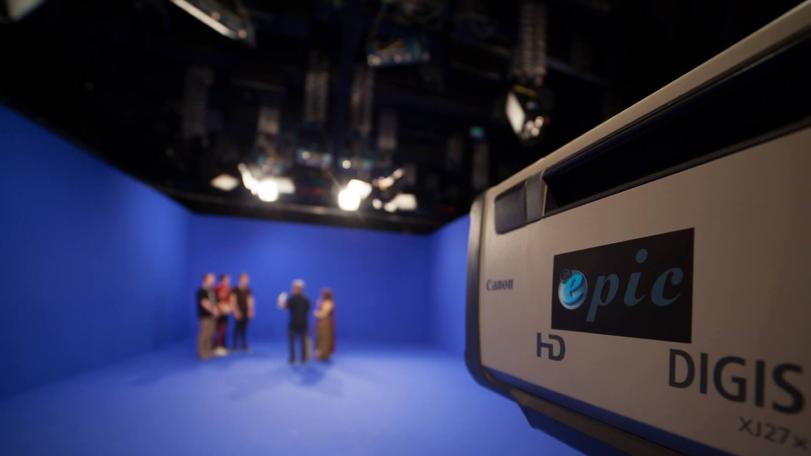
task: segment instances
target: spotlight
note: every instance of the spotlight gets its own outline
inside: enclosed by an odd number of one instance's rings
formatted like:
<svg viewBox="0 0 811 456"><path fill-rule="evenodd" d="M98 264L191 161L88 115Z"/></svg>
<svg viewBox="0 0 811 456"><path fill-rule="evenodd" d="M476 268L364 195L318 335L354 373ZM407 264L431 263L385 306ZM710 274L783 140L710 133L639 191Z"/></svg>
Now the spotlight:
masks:
<svg viewBox="0 0 811 456"><path fill-rule="evenodd" d="M350 160L346 159L342 161L342 165L343 169L349 169L352 167L352 163Z"/></svg>
<svg viewBox="0 0 811 456"><path fill-rule="evenodd" d="M385 192L389 190L401 179L405 176L405 172L403 168L397 168L391 175L378 178L373 181L373 185L382 191Z"/></svg>
<svg viewBox="0 0 811 456"><path fill-rule="evenodd" d="M351 179L345 188L359 195L362 200L368 197L372 190L372 186L368 183L358 179Z"/></svg>
<svg viewBox="0 0 811 456"><path fill-rule="evenodd" d="M372 202L372 206L378 210L382 209L389 213L393 213L399 211L413 211L417 209L417 200L415 195L406 193L400 193L390 200L384 203L381 200L376 198Z"/></svg>
<svg viewBox="0 0 811 456"><path fill-rule="evenodd" d="M223 191L230 191L237 187L238 183L238 180L232 176L228 174L220 174L220 175L212 179L210 183L213 187L217 188Z"/></svg>
<svg viewBox="0 0 811 456"><path fill-rule="evenodd" d="M417 206L417 201L415 195L411 194L402 193L397 195L391 200L384 205L384 209L388 212L403 211L411 211L416 210Z"/></svg>
<svg viewBox="0 0 811 456"><path fill-rule="evenodd" d="M346 187L339 192L338 197L338 204L341 209L347 211L356 211L360 206L361 201L369 196L372 190L371 184L357 179L351 179Z"/></svg>
<svg viewBox="0 0 811 456"><path fill-rule="evenodd" d="M513 92L508 92L505 109L508 120L512 128L516 135L520 135L524 127L526 116L522 107L516 96Z"/></svg>
<svg viewBox="0 0 811 456"><path fill-rule="evenodd" d="M542 130L549 120L543 113L548 111L551 99L547 92L525 87L516 84L507 94L505 106L505 112L510 125L517 136L524 141L533 141L541 136Z"/></svg>
<svg viewBox="0 0 811 456"><path fill-rule="evenodd" d="M280 194L290 194L295 192L295 186L291 178L276 176L262 176L261 173L259 178L255 177L252 171L247 165L240 163L238 167L240 171L245 188L255 195L261 200L267 202L272 202L277 200Z"/></svg>
<svg viewBox="0 0 811 456"><path fill-rule="evenodd" d="M398 210L403 211L411 211L416 210L417 206L417 200L415 195L411 194L401 193L395 197L392 201L396 202Z"/></svg>
<svg viewBox="0 0 811 456"><path fill-rule="evenodd" d="M238 166L243 182L244 187L250 191L254 194L256 194L256 188L258 181L253 175L250 169L245 164L241 163Z"/></svg>
<svg viewBox="0 0 811 456"><path fill-rule="evenodd" d="M291 194L295 193L295 186L292 179L287 177L275 176L267 178L273 181L277 185L279 194Z"/></svg>
<svg viewBox="0 0 811 456"><path fill-rule="evenodd" d="M377 179L377 185L382 191L386 191L391 187L393 186L396 181L397 180L393 177L392 176L388 176Z"/></svg>
<svg viewBox="0 0 811 456"><path fill-rule="evenodd" d="M174 4L222 35L235 40L246 41L253 44L253 27L248 18L236 11L230 10L224 7L214 0L169 0Z"/></svg>
<svg viewBox="0 0 811 456"><path fill-rule="evenodd" d="M338 197L338 204L341 209L347 211L354 211L358 210L361 202L361 198L359 194L349 188L345 188L339 192Z"/></svg>
<svg viewBox="0 0 811 456"><path fill-rule="evenodd" d="M277 184L274 180L270 179L266 179L259 182L256 189L256 194L259 199L265 202L272 202L277 200L279 195L279 189Z"/></svg>

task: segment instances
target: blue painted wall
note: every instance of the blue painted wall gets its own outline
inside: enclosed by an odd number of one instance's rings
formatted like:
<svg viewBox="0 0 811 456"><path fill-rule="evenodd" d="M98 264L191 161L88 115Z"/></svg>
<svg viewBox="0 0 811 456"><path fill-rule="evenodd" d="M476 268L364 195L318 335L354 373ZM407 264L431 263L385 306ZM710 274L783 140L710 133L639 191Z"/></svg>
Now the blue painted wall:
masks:
<svg viewBox="0 0 811 456"><path fill-rule="evenodd" d="M251 337L285 340L287 314L275 308L278 293L288 290L292 280L301 276L307 283L307 292L313 303L321 287L329 286L334 290L337 312L338 344L348 341L384 343L430 343L432 335L430 303L429 237L373 231L200 215L193 217L189 243L190 264L189 295L205 272L226 272L235 277L241 270L250 273L257 302L257 316L249 332Z"/></svg>
<svg viewBox="0 0 811 456"><path fill-rule="evenodd" d="M431 301L433 339L440 348L462 355L464 353L465 331L465 304L468 232L470 221L469 216L463 216L432 234L430 240L431 259L430 263Z"/></svg>
<svg viewBox="0 0 811 456"><path fill-rule="evenodd" d="M189 216L187 211L166 197L92 157L12 111L0 106L0 246L0 285L3 290L0 324L0 398L20 391L162 345L185 335L190 292L186 287L186 238Z"/></svg>
<svg viewBox="0 0 811 456"><path fill-rule="evenodd" d="M192 337L196 328L193 294L203 272L251 273L259 311L250 332L254 338L284 338L287 315L275 308L276 297L297 276L308 281L308 294L314 299L322 286L332 286L337 300L339 341L434 344L454 352L463 353L467 217L463 217L430 236L422 236L191 214L158 192L98 160L6 108L0 107L0 151L3 169L0 185L0 249L5 260L0 268L0 284L6 292L0 324L0 398L48 382L174 341Z"/></svg>

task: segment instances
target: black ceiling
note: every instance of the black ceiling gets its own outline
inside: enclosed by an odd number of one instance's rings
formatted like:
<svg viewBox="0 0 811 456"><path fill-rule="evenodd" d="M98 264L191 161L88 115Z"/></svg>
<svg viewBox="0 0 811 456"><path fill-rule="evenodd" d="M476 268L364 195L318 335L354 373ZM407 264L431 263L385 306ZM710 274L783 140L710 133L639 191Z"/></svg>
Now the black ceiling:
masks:
<svg viewBox="0 0 811 456"><path fill-rule="evenodd" d="M511 130L504 113L505 95L519 81L510 71L518 34L519 3L505 0L272 1L219 1L223 8L241 12L253 27L252 43L223 37L167 0L112 1L108 0L48 1L21 21L0 23L0 99L197 211L426 233L467 211L481 184L474 181L474 150L486 147L490 157L484 169L488 184L494 184L555 149L737 41L800 2L796 1L616 0L546 0L547 76L535 88L546 121L540 138L522 142ZM356 69L365 67L369 46L397 42L416 43L431 55L425 62L375 68L369 130L358 129L353 110L352 82ZM395 190L417 195L418 209L391 213L372 207L370 197L357 212L340 211L335 202L337 191L353 176L369 181L400 168L409 174ZM210 180L223 172L238 177L238 163L266 163L269 149L280 160L276 173L292 178L297 191L272 203L261 202L241 186L228 193L211 187ZM328 72L326 118L307 122L304 104L308 68L315 60ZM277 109L279 123L268 150L257 146L257 119L263 105ZM380 144L381 115L396 113L396 148L387 153ZM190 105L189 74L210 78L202 107ZM329 163L315 166L300 159L303 150L329 157ZM194 124L189 112L201 112L204 117ZM394 193L376 192L373 196L384 200ZM471 135L471 127L479 127L484 136ZM203 129L195 133L189 122Z"/></svg>

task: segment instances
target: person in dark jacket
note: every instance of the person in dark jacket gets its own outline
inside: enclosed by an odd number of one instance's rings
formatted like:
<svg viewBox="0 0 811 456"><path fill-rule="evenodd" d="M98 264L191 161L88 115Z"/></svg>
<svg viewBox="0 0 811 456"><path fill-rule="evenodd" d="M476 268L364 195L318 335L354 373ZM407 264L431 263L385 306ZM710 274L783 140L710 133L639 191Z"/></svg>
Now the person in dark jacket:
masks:
<svg viewBox="0 0 811 456"><path fill-rule="evenodd" d="M233 339L233 350L239 350L248 351L249 347L247 341L247 329L249 321L253 319L255 314L255 299L249 286L250 276L246 273L241 273L239 279L238 286L232 290L235 300L234 314L235 324Z"/></svg>
<svg viewBox="0 0 811 456"><path fill-rule="evenodd" d="M308 298L304 293L305 282L300 279L295 279L292 284L291 295L287 296L284 292L279 297L279 307L287 310L289 314L288 336L289 356L289 361L291 364L295 363L295 347L297 340L300 341L301 353L300 357L302 364L306 363L308 354L307 340L308 328L308 320L310 309L310 302Z"/></svg>

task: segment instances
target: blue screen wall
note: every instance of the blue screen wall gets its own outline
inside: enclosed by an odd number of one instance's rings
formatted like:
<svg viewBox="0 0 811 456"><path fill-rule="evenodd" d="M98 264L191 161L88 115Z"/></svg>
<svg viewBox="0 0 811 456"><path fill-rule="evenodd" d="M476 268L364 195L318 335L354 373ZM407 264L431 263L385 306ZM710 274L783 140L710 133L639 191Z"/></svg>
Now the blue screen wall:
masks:
<svg viewBox="0 0 811 456"><path fill-rule="evenodd" d="M285 339L287 315L275 307L278 294L289 289L291 280L301 276L307 283L306 292L314 302L321 287L330 286L335 293L338 342L347 341L384 343L429 343L432 335L430 304L429 237L362 230L202 215L193 217L189 243L190 263L189 296L205 272L226 272L235 277L241 270L252 274L252 288L257 300L257 316L250 329L251 337Z"/></svg>
<svg viewBox="0 0 811 456"><path fill-rule="evenodd" d="M469 228L469 216L463 216L432 234L430 239L431 259L430 265L432 325L433 338L437 345L443 349L459 354L464 354L465 330L465 304L468 232Z"/></svg>
<svg viewBox="0 0 811 456"><path fill-rule="evenodd" d="M0 337L0 397L159 346L185 334L189 301L186 285L186 239L189 215L186 210L157 192L92 157L17 114L0 106L0 245L1 258L0 281L3 291Z"/></svg>
<svg viewBox="0 0 811 456"><path fill-rule="evenodd" d="M251 272L259 311L251 329L252 337L284 339L287 315L275 308L276 297L296 277L305 278L312 299L324 285L332 287L336 294L339 342L432 343L461 354L464 346L464 304L468 218L464 216L430 236L422 236L191 214L158 192L98 160L8 109L0 107L0 148L3 170L0 182L0 246L4 261L0 269L0 281L6 293L0 323L0 397L2 397L177 340L192 338L196 327L193 294L202 272Z"/></svg>

